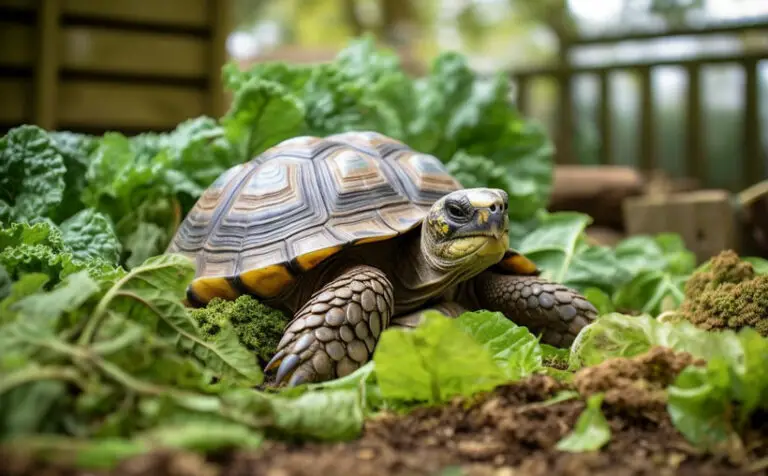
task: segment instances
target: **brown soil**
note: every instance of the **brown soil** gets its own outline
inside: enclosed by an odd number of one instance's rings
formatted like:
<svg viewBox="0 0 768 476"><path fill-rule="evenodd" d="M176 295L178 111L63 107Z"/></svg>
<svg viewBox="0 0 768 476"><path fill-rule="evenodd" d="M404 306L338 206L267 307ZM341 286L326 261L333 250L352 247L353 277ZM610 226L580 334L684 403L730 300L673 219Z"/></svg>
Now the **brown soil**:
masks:
<svg viewBox="0 0 768 476"><path fill-rule="evenodd" d="M728 457L701 454L691 447L672 425L665 411L665 396L662 389L691 359L659 348L648 353L635 359L617 359L577 373L572 384L561 383L547 376L536 376L515 384L506 386L472 402L455 401L443 407L419 409L406 416L383 415L367 423L362 439L344 444L298 444L270 442L257 452L235 452L206 459L187 453L160 452L127 460L110 474L117 476L163 475L220 476L298 476L337 475L348 476L393 475L477 476L624 475L755 475L768 473L768 415L756 416L743 436L744 458L730 462ZM607 390L603 411L611 426L612 439L601 451L577 454L555 450L556 443L570 431L584 407L582 400L569 400L554 404L541 404L560 391L574 388L584 395ZM94 475L98 473L68 471L31 463L21 457L0 456L5 464L0 473L12 475Z"/></svg>

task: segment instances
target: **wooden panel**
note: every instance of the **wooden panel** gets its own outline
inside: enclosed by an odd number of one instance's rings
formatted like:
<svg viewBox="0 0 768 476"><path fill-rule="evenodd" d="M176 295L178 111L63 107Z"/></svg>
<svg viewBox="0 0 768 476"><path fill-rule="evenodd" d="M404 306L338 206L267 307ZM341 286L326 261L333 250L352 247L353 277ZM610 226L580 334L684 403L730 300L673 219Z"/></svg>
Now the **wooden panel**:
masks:
<svg viewBox="0 0 768 476"><path fill-rule="evenodd" d="M63 68L91 72L124 73L155 75L190 78L205 76L208 64L207 45L205 40L186 36L177 36L168 34L125 31L83 27L67 27L64 32L64 39L59 45Z"/></svg>
<svg viewBox="0 0 768 476"><path fill-rule="evenodd" d="M60 127L132 127L155 128L172 127L185 120L205 113L206 98L204 90L166 86L104 83L93 81L69 81L61 84L58 105L59 114L58 123Z"/></svg>
<svg viewBox="0 0 768 476"><path fill-rule="evenodd" d="M736 216L731 201L731 196L726 190L702 190L693 192L653 196L633 197L625 199L623 207L626 232L630 235L670 232L678 233L683 239L687 247L696 254L698 261L703 261L726 249L739 250L740 233L736 223Z"/></svg>
<svg viewBox="0 0 768 476"><path fill-rule="evenodd" d="M134 0L128 1L106 0L64 0L63 10L65 14L74 14L84 17L135 22L150 24L165 24L177 26L196 27L206 27L208 22L207 0Z"/></svg>
<svg viewBox="0 0 768 476"><path fill-rule="evenodd" d="M17 67L28 66L32 64L35 53L35 30L34 26L21 24L0 22L0 61L0 65Z"/></svg>
<svg viewBox="0 0 768 476"><path fill-rule="evenodd" d="M10 79L0 78L0 105L0 123L10 125L17 125L30 122L32 104L31 81L22 79Z"/></svg>

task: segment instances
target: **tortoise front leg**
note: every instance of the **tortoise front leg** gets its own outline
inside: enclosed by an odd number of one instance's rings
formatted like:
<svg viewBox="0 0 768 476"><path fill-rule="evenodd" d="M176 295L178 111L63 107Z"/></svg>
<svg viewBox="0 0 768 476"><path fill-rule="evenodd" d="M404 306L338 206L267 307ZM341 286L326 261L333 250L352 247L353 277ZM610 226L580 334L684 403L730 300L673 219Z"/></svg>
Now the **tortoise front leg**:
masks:
<svg viewBox="0 0 768 476"><path fill-rule="evenodd" d="M597 317L597 309L578 292L563 285L551 282L537 276L527 276L504 274L486 270L465 285L465 292L459 302L472 309L483 309L500 312L515 323L525 326L535 334L543 333L541 342L556 346L565 347L569 346L580 331Z"/></svg>
<svg viewBox="0 0 768 476"><path fill-rule="evenodd" d="M371 266L360 265L352 267L312 295L289 324L278 346L276 354L266 366L266 371L277 368L276 380L278 384L288 380L288 387L303 383L324 381L348 375L370 359L380 334L389 324L394 305L392 284L383 272Z"/></svg>

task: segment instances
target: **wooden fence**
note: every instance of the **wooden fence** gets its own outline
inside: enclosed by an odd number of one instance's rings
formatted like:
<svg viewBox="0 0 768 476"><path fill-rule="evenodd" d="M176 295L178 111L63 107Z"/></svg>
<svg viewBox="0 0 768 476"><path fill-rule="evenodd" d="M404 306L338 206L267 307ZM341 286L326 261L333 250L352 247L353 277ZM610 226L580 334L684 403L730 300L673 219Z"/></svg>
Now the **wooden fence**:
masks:
<svg viewBox="0 0 768 476"><path fill-rule="evenodd" d="M202 114L219 115L226 106L221 83L221 68L226 58L225 42L229 31L229 0L0 0L0 132L23 123L33 123L48 129L63 129L98 133L108 130L118 130L128 133L172 128L179 122Z"/></svg>
<svg viewBox="0 0 768 476"><path fill-rule="evenodd" d="M557 147L557 162L562 163L575 163L574 142L575 128L573 79L582 76L597 76L599 87L598 126L600 138L600 162L607 165L613 162L611 155L613 135L611 114L612 106L609 88L612 73L619 71L632 71L639 75L640 113L638 134L640 139L639 168L646 171L664 169L664 164L659 163L656 153L658 135L654 125L654 109L652 79L654 68L669 66L682 67L686 72L688 82L686 106L685 175L706 186L711 181L707 174L703 139L706 133L717 131L705 131L702 119L703 105L701 71L708 64L734 64L743 69L745 81L743 91L743 137L735 137L734 141L743 141L743 160L740 187L746 187L766 177L765 152L762 147L760 134L768 125L760 123L759 101L768 101L768 98L759 98L758 67L760 61L768 58L768 49L735 55L704 55L690 58L658 61L632 61L595 66L572 66L567 59L580 48L601 44L615 44L626 41L642 41L683 36L696 37L727 34L736 35L751 31L768 32L768 19L748 23L725 24L705 29L682 29L658 33L642 33L571 40L562 46L560 66L522 71L514 71L512 75L518 86L518 105L524 113L529 111L529 93L532 82L544 78L554 79L558 86L558 99L555 136Z"/></svg>

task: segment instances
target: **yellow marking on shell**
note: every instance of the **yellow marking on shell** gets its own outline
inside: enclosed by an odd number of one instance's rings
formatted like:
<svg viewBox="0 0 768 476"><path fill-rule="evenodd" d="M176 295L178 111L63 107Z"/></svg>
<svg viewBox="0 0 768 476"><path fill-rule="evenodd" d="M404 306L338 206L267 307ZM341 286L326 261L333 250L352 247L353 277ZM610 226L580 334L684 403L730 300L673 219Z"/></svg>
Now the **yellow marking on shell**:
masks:
<svg viewBox="0 0 768 476"><path fill-rule="evenodd" d="M274 297L278 294L289 284L295 279L292 276L283 264L278 264L269 266L244 272L240 276L241 283L250 291L259 296L265 298Z"/></svg>
<svg viewBox="0 0 768 476"><path fill-rule="evenodd" d="M313 268L330 256L341 250L342 245L330 247L321 249L303 254L297 257L296 260L300 267L304 270L308 270Z"/></svg>
<svg viewBox="0 0 768 476"><path fill-rule="evenodd" d="M484 224L488 222L489 216L489 212L486 210L482 210L478 211L478 218L477 220L478 224Z"/></svg>
<svg viewBox="0 0 768 476"><path fill-rule="evenodd" d="M396 232L391 234L380 235L362 238L358 240L353 244L358 245L388 240L398 235Z"/></svg>
<svg viewBox="0 0 768 476"><path fill-rule="evenodd" d="M238 293L224 277L203 277L194 280L190 285L191 290L200 301L206 303L215 297L231 300L238 298Z"/></svg>
<svg viewBox="0 0 768 476"><path fill-rule="evenodd" d="M508 252L506 256L497 265L506 271L521 275L532 275L538 273L538 267L533 261L522 255L515 252Z"/></svg>

